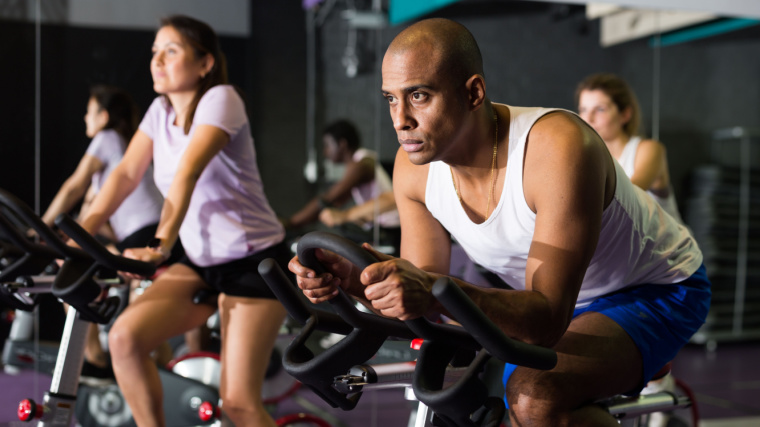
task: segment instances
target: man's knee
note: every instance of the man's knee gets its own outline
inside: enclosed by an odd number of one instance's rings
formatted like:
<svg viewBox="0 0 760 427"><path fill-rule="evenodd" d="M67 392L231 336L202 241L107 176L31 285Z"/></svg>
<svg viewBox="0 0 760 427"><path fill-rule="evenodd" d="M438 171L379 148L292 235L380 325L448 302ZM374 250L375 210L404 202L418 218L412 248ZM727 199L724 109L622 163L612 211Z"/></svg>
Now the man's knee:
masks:
<svg viewBox="0 0 760 427"><path fill-rule="evenodd" d="M510 417L522 426L560 426L565 424L567 412L573 408L567 407L567 396L562 397L561 386L553 381L553 375L527 373L518 369L511 377L507 385L506 396L509 407Z"/></svg>

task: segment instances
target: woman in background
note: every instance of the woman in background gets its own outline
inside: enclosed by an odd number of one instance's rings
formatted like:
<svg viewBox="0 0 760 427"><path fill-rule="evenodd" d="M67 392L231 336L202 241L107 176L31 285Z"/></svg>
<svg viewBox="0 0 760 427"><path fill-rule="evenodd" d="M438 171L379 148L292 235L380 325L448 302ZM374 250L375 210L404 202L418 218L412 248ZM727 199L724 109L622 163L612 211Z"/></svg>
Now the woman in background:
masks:
<svg viewBox="0 0 760 427"><path fill-rule="evenodd" d="M180 235L186 256L163 272L144 293L119 316L108 336L116 379L140 427L165 425L161 381L150 353L165 340L205 323L216 307L193 303L193 297L199 290L210 289L220 292L218 303L222 339L220 393L223 403L223 414L238 426L275 426L261 401L261 388L275 339L286 313L257 272L259 261L273 257L286 267L290 254L283 242L284 232L264 193L244 102L235 89L227 83L226 65L216 34L207 24L185 16L172 16L163 20L154 40L150 68L157 97L148 109L119 167L113 172L93 203L82 223L88 231L97 230L135 187L145 174L152 160L155 165L155 181L165 200L154 241L150 245L126 250L124 256L157 264L165 261Z"/></svg>
<svg viewBox="0 0 760 427"><path fill-rule="evenodd" d="M78 202L83 201L80 217L86 214L88 204L121 160L129 142L136 131L139 118L137 108L131 96L121 88L105 85L96 85L91 88L85 116L86 134L92 140L73 174L65 181L42 217L44 223L53 228L56 216L71 211ZM145 244L154 236L159 220L163 199L148 173L138 184L135 190L113 213L99 232L114 244L118 251ZM89 327L82 377L87 378L112 378L108 361L99 339L99 328L93 324Z"/></svg>
<svg viewBox="0 0 760 427"><path fill-rule="evenodd" d="M671 184L665 148L661 142L639 136L640 119L641 114L635 94L624 80L614 74L600 73L591 75L582 81L576 89L576 99L579 115L597 131L604 141L613 157L619 162L633 183L647 192L662 206L664 210L679 221L683 222L679 213Z"/></svg>
<svg viewBox="0 0 760 427"><path fill-rule="evenodd" d="M579 115L594 128L604 141L613 157L619 162L626 174L634 184L644 190L669 214L681 223L684 223L679 213L670 178L665 147L661 142L639 136L640 119L641 114L636 96L628 84L618 76L607 73L591 74L579 84L576 90L576 99ZM658 380L650 381L641 394L653 393L665 390L674 391L675 386L673 376L669 373ZM648 427L666 427L670 416L664 413L654 413L649 418Z"/></svg>

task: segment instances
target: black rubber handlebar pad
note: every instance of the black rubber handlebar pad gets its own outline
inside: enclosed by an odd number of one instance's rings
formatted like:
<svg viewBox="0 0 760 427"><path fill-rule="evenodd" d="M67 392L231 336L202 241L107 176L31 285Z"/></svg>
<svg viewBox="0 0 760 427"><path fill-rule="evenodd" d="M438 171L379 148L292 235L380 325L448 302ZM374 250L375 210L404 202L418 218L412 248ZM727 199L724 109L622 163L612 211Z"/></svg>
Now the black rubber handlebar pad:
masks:
<svg viewBox="0 0 760 427"><path fill-rule="evenodd" d="M91 256L81 249L69 246L49 227L22 201L4 190L0 190L0 205L18 219L34 229L37 233L46 243L46 249L42 249L32 244L24 244L25 237L17 231L7 233L14 237L31 258L41 254L46 257L54 256L65 261L55 278L51 291L53 295L76 308L82 318L86 320L98 323L108 323L115 312L116 301L112 298L97 302L92 302L101 294L101 288L92 277L98 270L98 266ZM2 219L0 226L5 231L9 231L7 227L12 226L6 217Z"/></svg>
<svg viewBox="0 0 760 427"><path fill-rule="evenodd" d="M297 287L292 284L290 279L282 270L274 259L269 258L262 261L258 267L258 271L262 276L278 299L286 309L291 317L304 326L312 316L318 319L318 330L337 334L346 335L350 333L353 329L351 326L334 313L307 306Z"/></svg>
<svg viewBox="0 0 760 427"><path fill-rule="evenodd" d="M59 258L72 258L85 259L90 258L85 252L67 245L45 224L42 221L25 203L7 191L0 189L0 204L9 210L28 225L33 228L49 247L57 253Z"/></svg>
<svg viewBox="0 0 760 427"><path fill-rule="evenodd" d="M351 241L335 234L324 232L313 232L305 235L299 240L297 252L299 259L303 265L321 273L325 271L317 259L315 253L316 249L327 249L347 259L362 270L366 267L378 261L369 253ZM339 293L336 297L329 300L336 312L353 327L359 329L373 330L384 333L388 336L411 339L417 338L418 335L411 331L404 322L360 311L354 304L352 299L340 288Z"/></svg>
<svg viewBox="0 0 760 427"><path fill-rule="evenodd" d="M545 370L553 369L557 362L557 356L554 350L517 341L506 336L474 303L450 278L442 278L437 280L432 289L432 293L441 303L491 355L504 362L536 369Z"/></svg>
<svg viewBox="0 0 760 427"><path fill-rule="evenodd" d="M113 254L109 251L69 216L66 214L61 214L56 218L55 223L90 256L99 264L104 267L119 271L123 271L148 277L153 275L157 269L154 264L127 258Z"/></svg>

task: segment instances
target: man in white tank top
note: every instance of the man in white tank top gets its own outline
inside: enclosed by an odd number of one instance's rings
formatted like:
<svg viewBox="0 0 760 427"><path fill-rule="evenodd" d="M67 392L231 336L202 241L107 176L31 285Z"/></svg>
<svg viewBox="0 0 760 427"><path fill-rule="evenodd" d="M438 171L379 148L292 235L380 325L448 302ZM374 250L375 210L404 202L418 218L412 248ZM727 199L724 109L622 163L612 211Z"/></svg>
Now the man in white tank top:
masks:
<svg viewBox="0 0 760 427"><path fill-rule="evenodd" d="M295 257L289 264L306 296L313 302L322 302L335 296L339 285L381 314L404 320L435 312L448 314L429 292L435 280L448 273L452 235L474 261L503 278L515 290L485 289L454 280L507 335L523 341L554 348L558 354L558 366L549 372L517 367L508 379L506 395L514 425L617 425L615 419L592 402L602 397L639 390L672 357L704 321L711 298L700 251L691 235L640 189L633 186L597 134L576 115L555 109L523 108L489 102L479 49L472 35L463 26L445 19L428 19L415 24L400 33L387 49L382 68L382 88L401 147L398 151L394 171L394 190L402 226L401 258L393 258L363 246L380 261L360 271L333 253L316 251L330 271L321 275L301 265Z"/></svg>

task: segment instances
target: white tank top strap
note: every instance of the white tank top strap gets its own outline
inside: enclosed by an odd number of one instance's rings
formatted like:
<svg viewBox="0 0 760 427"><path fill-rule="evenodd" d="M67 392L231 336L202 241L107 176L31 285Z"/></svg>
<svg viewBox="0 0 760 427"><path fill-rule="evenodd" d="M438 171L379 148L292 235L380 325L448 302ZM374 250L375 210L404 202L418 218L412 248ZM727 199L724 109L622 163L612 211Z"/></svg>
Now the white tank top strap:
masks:
<svg viewBox="0 0 760 427"><path fill-rule="evenodd" d="M635 136L629 139L624 148L619 158L617 159L620 164L625 172L629 177L633 175L635 164L635 160L638 147L641 141L641 137Z"/></svg>

